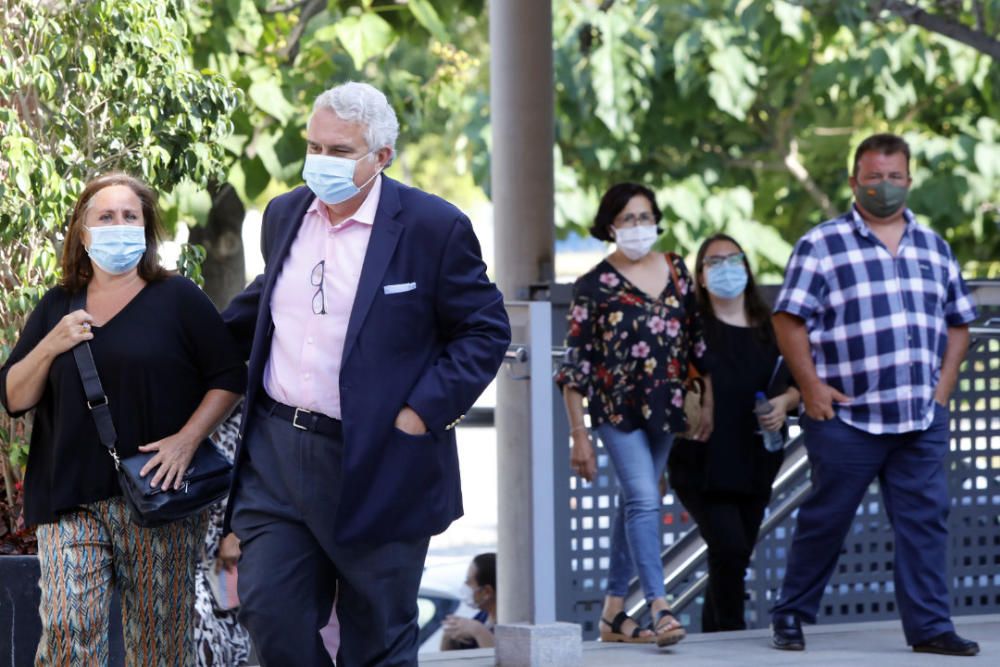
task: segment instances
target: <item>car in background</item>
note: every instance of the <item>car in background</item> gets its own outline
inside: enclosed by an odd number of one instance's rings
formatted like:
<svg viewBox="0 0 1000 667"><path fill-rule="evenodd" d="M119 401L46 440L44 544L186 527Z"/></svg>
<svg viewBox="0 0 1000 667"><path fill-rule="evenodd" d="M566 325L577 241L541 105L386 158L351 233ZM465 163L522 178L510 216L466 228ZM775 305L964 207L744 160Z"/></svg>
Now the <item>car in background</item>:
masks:
<svg viewBox="0 0 1000 667"><path fill-rule="evenodd" d="M456 612L461 604L458 597L450 593L432 588L421 588L418 594L418 623L419 627L418 644L425 651L436 651L441 639L435 636L437 634L445 617ZM435 641L424 647L424 643L433 637L435 637Z"/></svg>

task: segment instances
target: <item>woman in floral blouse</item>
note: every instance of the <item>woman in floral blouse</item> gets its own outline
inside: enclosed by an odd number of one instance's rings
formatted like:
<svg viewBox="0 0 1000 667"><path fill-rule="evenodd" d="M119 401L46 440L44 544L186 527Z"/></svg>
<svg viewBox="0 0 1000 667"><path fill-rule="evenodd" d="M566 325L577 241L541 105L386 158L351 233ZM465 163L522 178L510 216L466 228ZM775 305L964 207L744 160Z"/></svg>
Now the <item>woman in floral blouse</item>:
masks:
<svg viewBox="0 0 1000 667"><path fill-rule="evenodd" d="M575 282L566 345L569 351L555 378L562 390L571 429L572 445L571 466L584 480L591 481L596 473L596 458L584 416L585 397L591 424L609 453L621 488L611 541L611 555L606 595L600 622L601 640L672 645L685 637L685 631L666 604L660 556L660 509L662 500L658 487L674 435L688 430L683 407L689 364L693 364L706 379L707 391L700 425L692 437L704 441L712 431L711 384L707 375L706 350L691 278L680 256L649 252L659 233L660 212L652 192L641 184L623 183L611 187L603 197L590 233L596 238L615 243L615 251ZM654 620L651 629L643 629L623 611L629 578L636 569Z"/></svg>

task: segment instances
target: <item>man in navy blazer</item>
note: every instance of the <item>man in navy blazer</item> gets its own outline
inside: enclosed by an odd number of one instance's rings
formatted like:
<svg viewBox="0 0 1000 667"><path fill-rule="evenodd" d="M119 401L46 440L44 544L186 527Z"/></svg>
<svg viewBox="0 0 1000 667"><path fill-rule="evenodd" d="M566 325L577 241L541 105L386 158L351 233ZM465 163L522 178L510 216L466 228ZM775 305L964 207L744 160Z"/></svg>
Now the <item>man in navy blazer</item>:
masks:
<svg viewBox="0 0 1000 667"><path fill-rule="evenodd" d="M487 278L478 243L467 217L446 201L381 175L392 158L399 124L383 93L366 84L348 83L325 92L316 101L307 131L308 152L303 173L307 185L271 200L263 216L262 240L266 271L230 303L223 316L249 359L249 380L229 513L231 527L241 541L239 589L242 622L249 628L262 665L332 665L318 631L330 620L334 599L342 633L337 665L416 665L417 595L430 536L441 532L463 513L454 427L496 374L511 336L501 294Z"/></svg>

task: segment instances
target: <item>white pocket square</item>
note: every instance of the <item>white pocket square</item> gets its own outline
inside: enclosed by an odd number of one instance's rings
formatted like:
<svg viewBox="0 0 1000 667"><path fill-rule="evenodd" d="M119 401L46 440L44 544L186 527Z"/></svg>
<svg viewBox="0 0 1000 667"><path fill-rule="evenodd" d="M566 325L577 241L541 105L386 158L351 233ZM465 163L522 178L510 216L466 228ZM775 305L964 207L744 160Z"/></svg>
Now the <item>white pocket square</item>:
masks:
<svg viewBox="0 0 1000 667"><path fill-rule="evenodd" d="M407 283L403 283L386 285L383 288L385 295L397 294L415 290L417 285L416 282L411 282Z"/></svg>

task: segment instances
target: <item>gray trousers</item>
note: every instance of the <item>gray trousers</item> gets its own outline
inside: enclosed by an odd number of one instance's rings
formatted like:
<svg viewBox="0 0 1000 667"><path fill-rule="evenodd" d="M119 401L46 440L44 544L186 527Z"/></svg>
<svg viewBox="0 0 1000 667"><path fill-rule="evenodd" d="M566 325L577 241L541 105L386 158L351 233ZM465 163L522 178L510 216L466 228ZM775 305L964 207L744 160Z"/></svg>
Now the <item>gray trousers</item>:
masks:
<svg viewBox="0 0 1000 667"><path fill-rule="evenodd" d="M417 666L417 595L430 538L404 542L340 545L334 540L344 444L342 439L295 428L290 422L258 408L244 440L244 463L233 496L232 528L241 541L238 588L241 605L239 619L248 629L263 667L325 667L333 664L318 633L329 621L335 596L341 636L337 667Z"/></svg>

